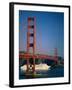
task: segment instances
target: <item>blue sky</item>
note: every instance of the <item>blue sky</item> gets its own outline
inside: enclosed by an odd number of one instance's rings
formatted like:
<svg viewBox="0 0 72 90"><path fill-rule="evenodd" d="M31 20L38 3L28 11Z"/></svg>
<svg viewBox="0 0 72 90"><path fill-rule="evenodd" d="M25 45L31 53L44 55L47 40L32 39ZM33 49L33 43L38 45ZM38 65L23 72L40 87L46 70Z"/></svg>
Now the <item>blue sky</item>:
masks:
<svg viewBox="0 0 72 90"><path fill-rule="evenodd" d="M27 18L30 17L36 17L36 53L40 53L52 55L54 54L54 48L57 48L58 50L58 55L64 57L64 13L58 12L48 12L32 11L24 11L20 10L19 13L19 50L22 51L26 51L27 39Z"/></svg>

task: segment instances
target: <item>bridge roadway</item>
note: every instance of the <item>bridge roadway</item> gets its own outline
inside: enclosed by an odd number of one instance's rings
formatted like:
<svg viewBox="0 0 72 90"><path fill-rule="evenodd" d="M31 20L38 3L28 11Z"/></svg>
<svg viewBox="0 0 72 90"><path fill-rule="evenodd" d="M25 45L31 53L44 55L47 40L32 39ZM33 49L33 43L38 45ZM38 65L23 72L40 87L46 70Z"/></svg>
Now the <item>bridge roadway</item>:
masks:
<svg viewBox="0 0 72 90"><path fill-rule="evenodd" d="M57 56L53 56L41 54L37 54L33 55L34 54L29 54L25 53L27 54L23 53L20 53L19 56L19 58L30 59L30 58L39 59L46 59L51 60L57 62L58 61L58 57Z"/></svg>

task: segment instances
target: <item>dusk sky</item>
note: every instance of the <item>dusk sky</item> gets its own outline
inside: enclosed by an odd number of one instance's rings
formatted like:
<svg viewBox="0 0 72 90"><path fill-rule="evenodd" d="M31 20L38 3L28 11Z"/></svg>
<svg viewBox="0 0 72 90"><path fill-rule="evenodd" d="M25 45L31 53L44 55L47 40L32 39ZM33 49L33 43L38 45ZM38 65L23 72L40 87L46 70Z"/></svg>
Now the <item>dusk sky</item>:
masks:
<svg viewBox="0 0 72 90"><path fill-rule="evenodd" d="M48 12L32 11L26 11L20 10L19 13L19 50L22 51L26 51L27 39L27 26L28 22L27 24L28 20L27 22L28 17L36 17L36 53L46 54L53 55L54 53L54 49L57 48L58 50L58 55L64 57L64 13L58 12Z"/></svg>

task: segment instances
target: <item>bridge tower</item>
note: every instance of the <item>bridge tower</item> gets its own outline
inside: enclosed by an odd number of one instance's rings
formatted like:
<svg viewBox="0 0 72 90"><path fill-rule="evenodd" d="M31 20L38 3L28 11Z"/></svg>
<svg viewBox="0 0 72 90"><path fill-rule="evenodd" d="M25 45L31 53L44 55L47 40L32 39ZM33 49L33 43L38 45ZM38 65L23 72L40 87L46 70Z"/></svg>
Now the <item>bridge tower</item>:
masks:
<svg viewBox="0 0 72 90"><path fill-rule="evenodd" d="M28 17L28 21L27 19L28 23L28 27L27 34L27 53L30 53L30 48L32 48L32 54L34 55L35 54L36 42L36 18L34 17ZM33 72L35 72L35 58L33 56ZM27 71L29 71L29 59L27 59Z"/></svg>

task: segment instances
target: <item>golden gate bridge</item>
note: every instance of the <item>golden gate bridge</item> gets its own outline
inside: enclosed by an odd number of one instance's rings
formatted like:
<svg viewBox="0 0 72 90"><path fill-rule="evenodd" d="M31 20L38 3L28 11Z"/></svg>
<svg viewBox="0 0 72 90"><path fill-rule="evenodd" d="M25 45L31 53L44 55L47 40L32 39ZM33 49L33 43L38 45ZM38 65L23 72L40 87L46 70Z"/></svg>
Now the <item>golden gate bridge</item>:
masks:
<svg viewBox="0 0 72 90"><path fill-rule="evenodd" d="M28 23L27 29L28 27L27 32L27 49L26 53L19 53L19 59L26 59L27 61L27 65L26 63L27 67L27 72L29 72L29 68L30 62L29 61L32 57L33 61L33 69L32 70L34 74L35 70L35 60L38 59L44 60L42 59L52 60L57 63L58 61L58 57L57 48L55 48L54 55L53 56L49 55L41 54L35 54L36 44L36 17L28 17L28 21L27 19ZM33 52L31 55L30 51L30 49L31 47ZM33 40L33 42L30 41L30 38L34 39Z"/></svg>

